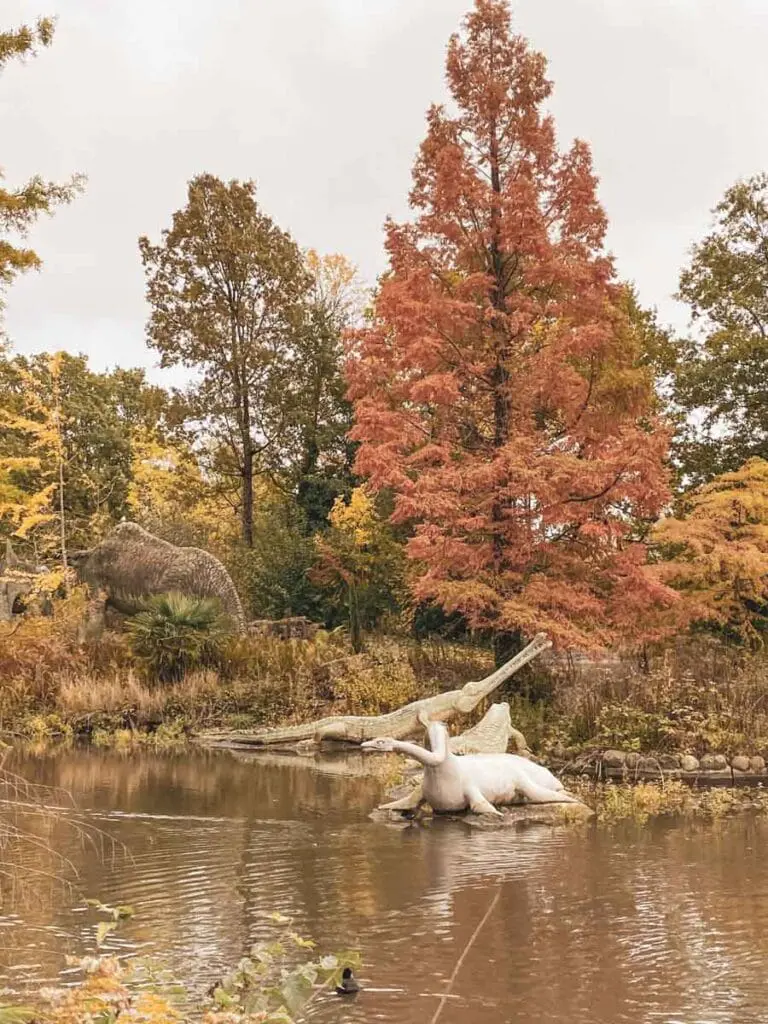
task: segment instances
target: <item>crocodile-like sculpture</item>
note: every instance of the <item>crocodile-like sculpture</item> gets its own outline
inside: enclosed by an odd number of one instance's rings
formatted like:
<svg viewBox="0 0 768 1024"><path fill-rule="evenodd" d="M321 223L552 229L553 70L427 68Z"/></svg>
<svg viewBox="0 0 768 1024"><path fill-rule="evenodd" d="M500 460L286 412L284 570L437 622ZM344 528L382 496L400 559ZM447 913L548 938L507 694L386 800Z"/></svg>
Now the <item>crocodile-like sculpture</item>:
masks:
<svg viewBox="0 0 768 1024"><path fill-rule="evenodd" d="M524 800L533 803L578 803L575 797L566 792L560 781L546 768L518 755L506 754L474 754L458 756L450 750L448 731L443 723L422 721L428 727L429 749L387 737L381 737L362 743L362 749L383 752L400 752L415 759L425 766L422 786L423 798L437 812L454 812L468 809L477 814L502 815L493 804L507 805ZM384 809L407 809L390 805Z"/></svg>
<svg viewBox="0 0 768 1024"><path fill-rule="evenodd" d="M199 738L201 742L213 744L235 743L239 746L293 746L306 742L318 743L332 741L358 744L379 737L405 738L419 733L421 717L426 716L431 720L447 721L458 715L469 714L488 696L525 665L551 645L545 634L538 634L521 652L485 679L469 682L461 689L443 692L408 704L387 714L374 716L333 716L304 724L251 732L202 734ZM519 749L526 750L525 738L513 729L511 735Z"/></svg>

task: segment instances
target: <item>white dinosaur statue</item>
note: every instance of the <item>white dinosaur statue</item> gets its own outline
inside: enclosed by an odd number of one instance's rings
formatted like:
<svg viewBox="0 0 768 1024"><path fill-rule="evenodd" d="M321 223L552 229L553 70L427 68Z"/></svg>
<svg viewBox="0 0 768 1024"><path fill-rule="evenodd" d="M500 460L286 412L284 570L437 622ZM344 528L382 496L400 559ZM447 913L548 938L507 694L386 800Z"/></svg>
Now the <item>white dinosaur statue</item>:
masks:
<svg viewBox="0 0 768 1024"><path fill-rule="evenodd" d="M579 803L577 799L565 791L561 782L546 768L518 755L508 754L478 754L456 755L450 750L448 729L441 723L419 719L427 728L430 749L388 737L380 737L362 743L362 749L379 752L400 752L416 760L424 766L422 796L436 812L454 812L469 809L474 813L502 815L493 804L504 805L519 802L523 798L532 803ZM402 803L404 809L413 805L407 797ZM397 809L397 804L386 807Z"/></svg>

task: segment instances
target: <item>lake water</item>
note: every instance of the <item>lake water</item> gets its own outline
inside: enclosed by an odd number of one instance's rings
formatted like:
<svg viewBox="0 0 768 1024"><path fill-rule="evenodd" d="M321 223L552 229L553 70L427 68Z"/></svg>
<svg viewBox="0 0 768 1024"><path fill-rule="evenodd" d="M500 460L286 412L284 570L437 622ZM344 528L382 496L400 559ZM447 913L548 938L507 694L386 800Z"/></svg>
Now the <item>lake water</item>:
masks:
<svg viewBox="0 0 768 1024"><path fill-rule="evenodd" d="M65 750L36 757L16 752L6 766L37 783L71 792L83 821L112 837L96 843L57 821L49 838L79 872L75 891L49 884L50 858L41 849L9 872L25 903L0 917L1 983L17 992L66 979L64 957L93 951L96 915L81 902L81 895L134 906L135 916L107 939L105 948L122 956L156 954L195 991L202 992L271 929L265 915L276 910L294 916L297 929L328 950L354 946L364 954L363 991L352 1003L329 996L312 1008L312 1021L428 1023L467 942L498 892L499 901L463 964L440 1018L441 1024L489 1024L538 1021L556 1024L699 1024L768 1022L768 822L745 817L704 827L665 822L639 827L530 827L522 830L482 831L451 820L402 828L373 823L366 817L382 795L382 783L366 774L367 761L358 755L320 767L302 758L250 758L219 751L166 755Z"/></svg>

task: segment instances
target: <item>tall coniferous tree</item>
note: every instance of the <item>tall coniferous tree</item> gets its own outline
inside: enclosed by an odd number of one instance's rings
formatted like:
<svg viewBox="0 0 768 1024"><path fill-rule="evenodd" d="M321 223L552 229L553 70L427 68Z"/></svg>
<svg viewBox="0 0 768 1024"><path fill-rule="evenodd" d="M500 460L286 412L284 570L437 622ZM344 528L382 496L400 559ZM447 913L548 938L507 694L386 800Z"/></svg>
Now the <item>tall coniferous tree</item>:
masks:
<svg viewBox="0 0 768 1024"><path fill-rule="evenodd" d="M415 595L465 615L472 626L495 631L498 653L543 628L560 644L587 647L608 643L650 603L670 601L669 592L645 573L645 548L632 542L632 523L656 516L668 493L664 461L669 435L654 416L652 373L641 362L636 333L628 329L611 260L603 248L607 220L599 203L589 149L582 141L560 153L552 119L541 110L551 91L544 59L513 33L505 0L478 0L461 33L450 40L446 76L454 104L433 107L413 174L412 223L386 225L390 269L379 288L371 324L354 337L348 371L356 421L352 437L360 443L356 468L376 486L395 490L395 520L414 524L408 553L422 566Z"/></svg>

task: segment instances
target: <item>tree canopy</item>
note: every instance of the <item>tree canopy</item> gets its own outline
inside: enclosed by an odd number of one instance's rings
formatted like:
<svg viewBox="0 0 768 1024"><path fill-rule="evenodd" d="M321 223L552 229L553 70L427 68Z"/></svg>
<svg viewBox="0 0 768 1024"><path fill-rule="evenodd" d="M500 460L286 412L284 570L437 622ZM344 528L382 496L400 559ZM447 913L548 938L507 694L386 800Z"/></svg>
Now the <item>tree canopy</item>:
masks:
<svg viewBox="0 0 768 1024"><path fill-rule="evenodd" d="M750 643L762 644L768 628L768 460L752 459L737 471L719 476L687 496L685 515L662 519L654 531L654 541L663 556L659 566L660 577L681 594L681 618L719 630Z"/></svg>
<svg viewBox="0 0 768 1024"><path fill-rule="evenodd" d="M764 173L731 186L714 212L715 221L711 232L693 248L691 259L680 278L679 297L690 305L694 324L702 328L699 337L689 344L680 362L675 387L677 402L689 417L681 452L683 469L691 485L706 481L724 471L733 471L753 457L768 458L768 396L764 382L768 373L768 174Z"/></svg>
<svg viewBox="0 0 768 1024"><path fill-rule="evenodd" d="M35 251L18 243L18 239L24 239L36 219L43 213L50 214L58 204L70 202L84 186L83 175L76 175L66 184L51 183L38 176L15 188L3 187L4 176L0 164L0 315L3 308L3 292L17 275L31 269L38 269L42 261ZM54 33L54 20L42 17L34 27L24 26L14 30L0 32L0 73L11 59L21 59L35 54L39 48L51 45Z"/></svg>
<svg viewBox="0 0 768 1024"><path fill-rule="evenodd" d="M376 297L372 323L358 333L348 370L357 421L351 436L361 444L356 467L375 487L395 490L395 520L414 524L408 553L422 567L415 593L502 635L546 631L562 644L589 646L609 642L641 606L667 600L669 594L644 571L645 549L632 541L632 517L654 518L668 496L665 458L670 436L655 414L651 371L645 367L603 244L606 227L588 146L579 140L566 152L558 151L553 120L542 109L552 92L544 58L511 31L509 7L503 0L477 0L462 33L450 39L446 75L453 103L429 109L427 133L413 171L412 223L387 223L388 270Z"/></svg>

